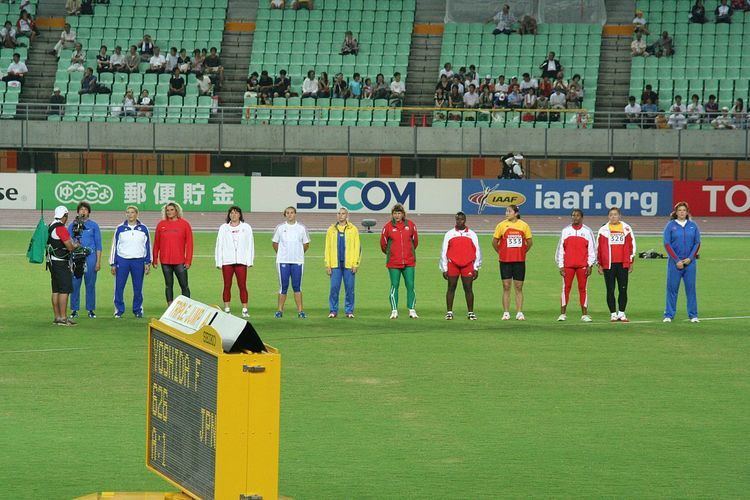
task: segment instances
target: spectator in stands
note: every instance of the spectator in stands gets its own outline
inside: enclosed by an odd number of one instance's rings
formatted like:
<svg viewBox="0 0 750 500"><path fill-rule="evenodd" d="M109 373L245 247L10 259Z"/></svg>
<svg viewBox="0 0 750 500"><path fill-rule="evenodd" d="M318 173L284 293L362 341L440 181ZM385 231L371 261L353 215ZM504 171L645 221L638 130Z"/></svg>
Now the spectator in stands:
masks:
<svg viewBox="0 0 750 500"><path fill-rule="evenodd" d="M82 44L76 42L74 51L71 56L71 63L67 70L68 73L75 72L83 72L85 69L86 54L82 47Z"/></svg>
<svg viewBox="0 0 750 500"><path fill-rule="evenodd" d="M434 107L440 109L449 107L449 101L442 88L438 87L435 92L433 99L434 103ZM442 121L446 120L446 113L443 111L436 111L434 116L434 120Z"/></svg>
<svg viewBox="0 0 750 500"><path fill-rule="evenodd" d="M376 76L376 80L373 87L373 99L387 99L389 96L389 89L387 84L382 73L380 73Z"/></svg>
<svg viewBox="0 0 750 500"><path fill-rule="evenodd" d="M352 78L352 81L349 82L349 88L351 97L358 99L362 98L362 85L361 76L359 73L355 72Z"/></svg>
<svg viewBox="0 0 750 500"><path fill-rule="evenodd" d="M457 76L460 82L464 82L466 77L466 73L467 73L466 67L460 67L458 71L459 72L454 72L454 80Z"/></svg>
<svg viewBox="0 0 750 500"><path fill-rule="evenodd" d="M744 107L744 102L742 98L737 98L735 102L730 111L731 116L733 125L738 129L742 129L746 128L747 122L747 115L746 111Z"/></svg>
<svg viewBox="0 0 750 500"><path fill-rule="evenodd" d="M99 52L96 57L97 73L106 72L110 72L111 70L110 56L107 53L107 46L102 45Z"/></svg>
<svg viewBox="0 0 750 500"><path fill-rule="evenodd" d="M532 109L536 106L537 98L536 94L533 88L529 87L522 91L523 97L523 109Z"/></svg>
<svg viewBox="0 0 750 500"><path fill-rule="evenodd" d="M364 99L372 99L373 92L373 88L371 79L370 78L366 78L363 84L362 95Z"/></svg>
<svg viewBox="0 0 750 500"><path fill-rule="evenodd" d="M522 77L522 81L520 83L520 89L523 93L528 89L532 89L535 94L538 89L538 81L531 78L529 73L523 73Z"/></svg>
<svg viewBox="0 0 750 500"><path fill-rule="evenodd" d="M720 5L717 6L714 13L715 13L716 23L731 23L731 19L733 14L733 10L726 0L720 0Z"/></svg>
<svg viewBox="0 0 750 500"><path fill-rule="evenodd" d="M94 15L93 0L83 0L81 1L80 10L80 15Z"/></svg>
<svg viewBox="0 0 750 500"><path fill-rule="evenodd" d="M509 92L513 91L520 92L520 85L517 78L518 77L512 77L508 86L508 88Z"/></svg>
<svg viewBox="0 0 750 500"><path fill-rule="evenodd" d="M448 104L450 108L459 109L464 107L463 95L459 91L458 87L454 85L451 87L451 91L448 97ZM448 120L461 120L462 115L459 111L458 113L448 113Z"/></svg>
<svg viewBox="0 0 750 500"><path fill-rule="evenodd" d="M190 72L191 68L191 59L187 54L186 49L182 48L179 53L177 61L177 66L182 74L186 74L186 75Z"/></svg>
<svg viewBox="0 0 750 500"><path fill-rule="evenodd" d="M148 62L154 54L154 49L155 47L151 39L150 35L145 34L142 40L139 44L138 48L142 62Z"/></svg>
<svg viewBox="0 0 750 500"><path fill-rule="evenodd" d="M302 87L302 98L316 98L319 88L318 84L319 84L318 80L315 76L315 70L309 70L306 77L303 82Z"/></svg>
<svg viewBox="0 0 750 500"><path fill-rule="evenodd" d="M568 86L563 77L563 73L559 72L554 82L553 83L553 90L558 89L564 93L568 92Z"/></svg>
<svg viewBox="0 0 750 500"><path fill-rule="evenodd" d="M566 95L566 107L570 109L577 109L582 107L583 95L583 89L580 83L580 76L578 81L574 79L570 81L568 85L568 89Z"/></svg>
<svg viewBox="0 0 750 500"><path fill-rule="evenodd" d="M659 39L653 44L648 46L646 50L650 54L655 55L658 57L667 56L671 56L674 54L673 41L669 35L667 31L663 31Z"/></svg>
<svg viewBox="0 0 750 500"><path fill-rule="evenodd" d="M701 123L703 119L704 109L699 100L699 96L696 94L691 95L691 103L687 105L688 121L690 123Z"/></svg>
<svg viewBox="0 0 750 500"><path fill-rule="evenodd" d="M210 78L206 75L202 73L198 73L196 76L196 83L198 90L199 96L211 96L213 92L213 84Z"/></svg>
<svg viewBox="0 0 750 500"><path fill-rule="evenodd" d="M651 102L657 105L659 98L657 93L653 91L651 84L647 84L645 87L641 97L641 104L645 103L648 98Z"/></svg>
<svg viewBox="0 0 750 500"><path fill-rule="evenodd" d="M62 116L64 112L65 97L61 95L61 90L59 87L55 87L49 101L50 106L48 108L48 115Z"/></svg>
<svg viewBox="0 0 750 500"><path fill-rule="evenodd" d="M635 38L631 43L631 56L646 56L650 55L646 51L646 42L642 39L642 35L640 32L635 34Z"/></svg>
<svg viewBox="0 0 750 500"><path fill-rule="evenodd" d="M93 68L89 67L84 70L84 74L81 83L81 87L78 93L81 95L86 94L95 94L97 89L97 79L93 72Z"/></svg>
<svg viewBox="0 0 750 500"><path fill-rule="evenodd" d="M110 70L114 72L122 72L126 70L126 61L125 54L122 53L122 49L119 45L115 47L114 53L110 56Z"/></svg>
<svg viewBox="0 0 750 500"><path fill-rule="evenodd" d="M149 94L148 89L143 89L139 97L138 102L138 116L145 117L151 117L153 109L153 101Z"/></svg>
<svg viewBox="0 0 750 500"><path fill-rule="evenodd" d="M565 109L567 100L565 92L562 89L555 87L549 99L549 104L552 109Z"/></svg>
<svg viewBox="0 0 750 500"><path fill-rule="evenodd" d="M350 31L346 31L344 40L341 48L340 55L357 55L359 50L359 45L357 39L353 37L353 33Z"/></svg>
<svg viewBox="0 0 750 500"><path fill-rule="evenodd" d="M484 109L492 109L494 106L494 96L491 89L489 85L484 85L481 90L479 98L479 108Z"/></svg>
<svg viewBox="0 0 750 500"><path fill-rule="evenodd" d="M731 3L733 10L738 11L746 11L744 12L750 11L750 0L732 0L732 3Z"/></svg>
<svg viewBox="0 0 750 500"><path fill-rule="evenodd" d="M636 101L635 96L629 96L628 100L628 104L625 106L624 111L626 115L626 121L629 123L641 125L641 107Z"/></svg>
<svg viewBox="0 0 750 500"><path fill-rule="evenodd" d="M16 33L17 35L16 29L12 25L10 21L5 21L3 28L0 29L0 46L7 48L14 48L19 45L17 42Z"/></svg>
<svg viewBox="0 0 750 500"><path fill-rule="evenodd" d="M476 73L468 72L467 72L465 76L464 85L464 90L468 90L469 85L473 85L478 88L480 83L476 75Z"/></svg>
<svg viewBox="0 0 750 500"><path fill-rule="evenodd" d="M465 88L464 83L459 74L454 74L453 79L451 86L458 86L459 92L463 95Z"/></svg>
<svg viewBox="0 0 750 500"><path fill-rule="evenodd" d="M708 101L704 105L705 111L707 115L707 118L709 122L713 120L718 114L719 108L718 103L716 99L716 95L709 95Z"/></svg>
<svg viewBox="0 0 750 500"><path fill-rule="evenodd" d="M521 19L519 31L519 34L524 35L537 35L537 21L532 15L526 15Z"/></svg>
<svg viewBox="0 0 750 500"><path fill-rule="evenodd" d="M494 89L495 93L502 92L507 94L508 90L508 85L505 81L506 79L504 75L499 75L497 81L494 86Z"/></svg>
<svg viewBox="0 0 750 500"><path fill-rule="evenodd" d="M318 92L317 97L324 98L329 98L331 94L330 81L327 72L321 72L321 76L318 80Z"/></svg>
<svg viewBox="0 0 750 500"><path fill-rule="evenodd" d="M436 85L436 89L440 89L443 90L443 93L446 94L450 92L450 87L451 85L446 74L441 74L440 79Z"/></svg>
<svg viewBox="0 0 750 500"><path fill-rule="evenodd" d="M487 74L484 79L480 82L479 89L480 95L484 90L486 88L489 90L490 94L494 93L494 85L492 81L492 76L489 74Z"/></svg>
<svg viewBox="0 0 750 500"><path fill-rule="evenodd" d="M164 72L166 64L166 58L161 54L158 46L153 46L153 54L149 60L149 67L146 71L146 73L154 73L159 74Z"/></svg>
<svg viewBox="0 0 750 500"><path fill-rule="evenodd" d="M538 67L542 70L542 77L547 76L550 78L555 78L559 72L563 72L563 67L560 63L559 60L555 59L555 52L549 52L547 59Z"/></svg>
<svg viewBox="0 0 750 500"><path fill-rule="evenodd" d="M691 9L690 22L702 24L707 22L706 13L703 0L696 0L695 3Z"/></svg>
<svg viewBox="0 0 750 500"><path fill-rule="evenodd" d="M488 23L495 22L496 26L492 33L493 35L504 34L508 35L514 32L513 26L516 22L516 19L510 11L510 7L506 4L492 17L486 21Z"/></svg>
<svg viewBox="0 0 750 500"><path fill-rule="evenodd" d="M679 130L685 127L687 123L687 119L685 115L687 111L687 107L682 102L682 96L676 95L674 103L670 106L668 121L670 128Z"/></svg>
<svg viewBox="0 0 750 500"><path fill-rule="evenodd" d="M507 94L506 92L495 92L494 97L493 104L493 108L497 109L508 108Z"/></svg>
<svg viewBox="0 0 750 500"><path fill-rule="evenodd" d="M338 73L335 77L333 84L332 93L332 98L347 98L349 95L348 83L344 79L342 73Z"/></svg>
<svg viewBox="0 0 750 500"><path fill-rule="evenodd" d="M259 77L258 73L254 71L250 75L246 81L246 90L243 98L256 98L259 93L259 85L258 83Z"/></svg>
<svg viewBox="0 0 750 500"><path fill-rule="evenodd" d="M124 72L133 73L139 73L140 56L137 51L137 45L131 45L129 52L125 57L125 66L123 70Z"/></svg>
<svg viewBox="0 0 750 500"><path fill-rule="evenodd" d="M451 63L447 62L446 62L443 69L441 69L439 73L439 78L440 76L441 80L444 75L447 79L451 79L453 76L454 72L453 72Z"/></svg>
<svg viewBox="0 0 750 500"><path fill-rule="evenodd" d="M401 80L401 76L400 72L395 72L392 80L390 86L390 100L389 105L394 106L398 106L402 105L406 90L405 85Z"/></svg>
<svg viewBox="0 0 750 500"><path fill-rule="evenodd" d="M287 98L297 95L291 91L291 79L287 75L286 70L281 69L278 76L274 82L274 90L273 97L282 97Z"/></svg>
<svg viewBox="0 0 750 500"><path fill-rule="evenodd" d="M463 102L464 108L468 108L470 109L474 108L478 108L479 104L479 95L477 92L477 87L473 84L468 85L468 91L464 93L463 98Z"/></svg>
<svg viewBox="0 0 750 500"><path fill-rule="evenodd" d="M218 87L223 86L224 76L224 69L218 56L216 47L210 47L210 53L204 58L204 72L211 76L211 77L218 77ZM215 78L211 79L215 82Z"/></svg>
<svg viewBox="0 0 750 500"><path fill-rule="evenodd" d="M81 5L81 0L66 0L65 8L67 15L76 16L80 15Z"/></svg>
<svg viewBox="0 0 750 500"><path fill-rule="evenodd" d="M507 107L512 109L519 108L523 105L523 96L517 88L512 88L506 97Z"/></svg>
<svg viewBox="0 0 750 500"><path fill-rule="evenodd" d="M545 96L543 97L549 98L552 93L554 87L548 76L544 76L539 84L538 92L540 96Z"/></svg>
<svg viewBox="0 0 750 500"><path fill-rule="evenodd" d="M656 103L652 100L650 96L648 96L644 99L642 99L642 107L641 105L643 122L642 123L643 128L654 128L654 120L658 113L658 107Z"/></svg>
<svg viewBox="0 0 750 500"><path fill-rule="evenodd" d="M654 119L655 128L660 129L668 129L670 128L669 123L664 113L657 113Z"/></svg>
<svg viewBox="0 0 750 500"><path fill-rule="evenodd" d="M23 82L28 69L24 62L20 60L20 53L14 53L12 57L12 61L9 65L6 72L7 74L1 79L6 82L14 81Z"/></svg>
<svg viewBox="0 0 750 500"><path fill-rule="evenodd" d="M127 89L122 100L121 115L128 117L135 117L137 113L136 112L136 104L133 93L132 89Z"/></svg>
<svg viewBox="0 0 750 500"><path fill-rule="evenodd" d="M17 36L21 36L28 37L32 43L36 37L39 33L35 22L28 11L22 10L19 18L16 25Z"/></svg>
<svg viewBox="0 0 750 500"><path fill-rule="evenodd" d="M178 95L184 97L186 92L185 79L181 75L179 68L175 67L172 72L172 75L169 82L169 87L168 96Z"/></svg>
<svg viewBox="0 0 750 500"><path fill-rule="evenodd" d="M172 73L177 66L179 57L176 47L171 47L169 53L165 57L166 61L165 70L167 72Z"/></svg>
<svg viewBox="0 0 750 500"><path fill-rule="evenodd" d="M647 26L647 22L645 18L644 19L644 14L642 10L639 9L635 11L635 16L632 22L634 33L638 34L639 33L649 35L650 33Z"/></svg>
<svg viewBox="0 0 750 500"><path fill-rule="evenodd" d="M712 120L711 124L714 129L734 129L735 127L733 123L732 118L729 113L729 108L725 106L721 108L721 114Z"/></svg>
<svg viewBox="0 0 750 500"><path fill-rule="evenodd" d="M194 74L203 73L204 58L202 54L200 49L195 49L193 52L193 56L192 61L191 70Z"/></svg>
<svg viewBox="0 0 750 500"><path fill-rule="evenodd" d="M270 9L278 9L282 10L285 9L285 0L270 0Z"/></svg>
<svg viewBox="0 0 750 500"><path fill-rule="evenodd" d="M470 64L468 71L464 71L464 77L465 81L470 81L468 82L473 83L478 86L478 77L476 69L476 67L473 63L471 66Z"/></svg>
<svg viewBox="0 0 750 500"><path fill-rule="evenodd" d="M299 8L304 8L308 10L308 11L313 9L313 0L294 0L292 4L292 9L297 10L301 9Z"/></svg>
<svg viewBox="0 0 750 500"><path fill-rule="evenodd" d="M49 54L60 58L60 52L64 49L70 48L74 46L76 39L76 32L71 29L71 25L69 23L65 23L64 28L62 32L58 41L52 50L49 51Z"/></svg>
<svg viewBox="0 0 750 500"><path fill-rule="evenodd" d="M274 89L273 80L269 75L267 70L262 70L258 81L258 85L259 91L261 98L265 100L269 98L273 97L273 93Z"/></svg>

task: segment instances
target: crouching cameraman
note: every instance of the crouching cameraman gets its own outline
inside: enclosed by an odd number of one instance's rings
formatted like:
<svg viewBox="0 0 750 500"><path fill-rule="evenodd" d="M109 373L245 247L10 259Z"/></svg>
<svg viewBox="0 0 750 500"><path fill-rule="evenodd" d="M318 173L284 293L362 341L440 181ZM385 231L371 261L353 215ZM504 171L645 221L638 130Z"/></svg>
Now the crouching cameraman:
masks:
<svg viewBox="0 0 750 500"><path fill-rule="evenodd" d="M73 264L73 290L70 298L71 318L77 318L80 305L81 285L85 281L85 303L89 318L96 318L96 292L95 288L97 277L101 264L102 245L100 227L90 218L91 205L84 201L77 205L77 215L68 228L73 240L89 251L86 257L74 255Z"/></svg>
<svg viewBox="0 0 750 500"><path fill-rule="evenodd" d="M47 252L47 266L51 273L52 301L55 318L53 324L64 326L73 326L77 324L67 318L67 309L68 297L73 289L70 262L71 253L79 246L71 237L65 226L68 219L68 209L64 206L58 206L54 213L54 220L48 227Z"/></svg>

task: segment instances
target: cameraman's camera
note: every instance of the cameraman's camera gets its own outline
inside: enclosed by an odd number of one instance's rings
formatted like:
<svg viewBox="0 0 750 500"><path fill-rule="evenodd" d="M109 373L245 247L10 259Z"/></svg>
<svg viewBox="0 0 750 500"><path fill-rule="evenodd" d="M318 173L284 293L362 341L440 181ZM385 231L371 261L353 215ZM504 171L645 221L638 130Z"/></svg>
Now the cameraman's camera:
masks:
<svg viewBox="0 0 750 500"><path fill-rule="evenodd" d="M82 234L85 229L85 219L81 215L77 215L74 220L72 224L72 229L73 237L79 240Z"/></svg>

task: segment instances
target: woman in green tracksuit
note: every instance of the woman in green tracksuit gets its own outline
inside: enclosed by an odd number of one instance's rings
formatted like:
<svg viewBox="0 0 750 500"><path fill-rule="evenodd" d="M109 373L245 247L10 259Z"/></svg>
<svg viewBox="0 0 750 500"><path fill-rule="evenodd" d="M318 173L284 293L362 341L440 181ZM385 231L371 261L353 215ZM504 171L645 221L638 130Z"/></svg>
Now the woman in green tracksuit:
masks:
<svg viewBox="0 0 750 500"><path fill-rule="evenodd" d="M418 236L416 227L412 221L406 219L406 214L403 205L397 203L391 210L392 218L384 227L381 236L380 243L381 249L387 256L386 265L388 269L391 283L390 293L391 313L390 319L398 319L398 292L402 274L407 290L407 304L410 318L418 318L415 308L416 298L414 288L414 282L416 259L415 249L418 245Z"/></svg>

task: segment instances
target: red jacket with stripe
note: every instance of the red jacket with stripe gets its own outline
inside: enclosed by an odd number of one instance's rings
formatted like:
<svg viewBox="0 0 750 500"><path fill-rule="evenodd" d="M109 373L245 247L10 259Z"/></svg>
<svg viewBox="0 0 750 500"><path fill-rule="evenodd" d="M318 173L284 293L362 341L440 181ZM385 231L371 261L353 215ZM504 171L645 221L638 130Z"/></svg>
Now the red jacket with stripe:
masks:
<svg viewBox="0 0 750 500"><path fill-rule="evenodd" d="M416 227L413 222L405 219L397 223L393 219L385 224L381 234L380 243L381 249L386 255L386 268L402 269L406 267L414 267L416 264L416 257L415 250L418 245L418 235Z"/></svg>
<svg viewBox="0 0 750 500"><path fill-rule="evenodd" d="M604 269L610 269L612 263L621 262L624 268L631 268L636 251L636 241L632 229L628 224L621 222L622 228L622 232L611 232L609 228L609 223L604 224L598 231L598 264Z"/></svg>
<svg viewBox="0 0 750 500"><path fill-rule="evenodd" d="M556 260L558 268L582 268L592 266L596 263L597 259L596 248L596 242L592 230L587 226L583 224L577 228L571 224L563 229L561 235L557 248L556 255Z"/></svg>

